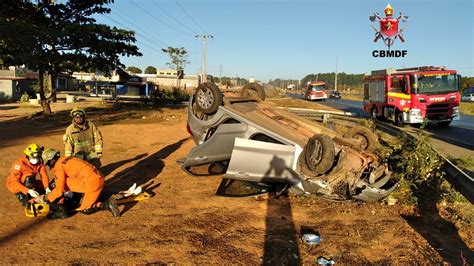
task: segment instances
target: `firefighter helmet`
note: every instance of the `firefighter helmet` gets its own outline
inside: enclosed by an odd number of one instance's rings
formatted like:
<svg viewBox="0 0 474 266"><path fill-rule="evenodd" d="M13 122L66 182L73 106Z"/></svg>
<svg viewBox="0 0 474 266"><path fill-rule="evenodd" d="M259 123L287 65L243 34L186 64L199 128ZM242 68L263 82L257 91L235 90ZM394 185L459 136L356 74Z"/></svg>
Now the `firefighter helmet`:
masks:
<svg viewBox="0 0 474 266"><path fill-rule="evenodd" d="M56 158L59 157L60 154L59 151L52 149L48 149L44 151L42 155L42 158L44 165L49 165L49 163L51 160Z"/></svg>
<svg viewBox="0 0 474 266"><path fill-rule="evenodd" d="M43 148L34 143L27 146L24 151L25 155L26 155L31 158L37 158L41 157L41 154L43 150Z"/></svg>
<svg viewBox="0 0 474 266"><path fill-rule="evenodd" d="M78 114L82 114L80 115L85 116L85 110L82 109L78 107L76 107L72 109L70 113L70 116L73 117Z"/></svg>

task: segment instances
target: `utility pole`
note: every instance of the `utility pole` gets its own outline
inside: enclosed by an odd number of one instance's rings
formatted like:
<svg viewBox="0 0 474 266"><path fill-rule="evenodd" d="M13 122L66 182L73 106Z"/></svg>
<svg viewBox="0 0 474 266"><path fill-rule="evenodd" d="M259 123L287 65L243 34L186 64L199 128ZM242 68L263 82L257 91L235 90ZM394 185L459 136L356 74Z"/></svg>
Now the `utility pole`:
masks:
<svg viewBox="0 0 474 266"><path fill-rule="evenodd" d="M213 38L213 36L211 35L197 35L194 37L198 38L202 38L203 44L203 53L202 70L202 81L205 82L207 81L206 66L206 40L209 38Z"/></svg>
<svg viewBox="0 0 474 266"><path fill-rule="evenodd" d="M335 81L334 90L337 91L337 83L338 67L338 57L336 57L336 66L335 77Z"/></svg>

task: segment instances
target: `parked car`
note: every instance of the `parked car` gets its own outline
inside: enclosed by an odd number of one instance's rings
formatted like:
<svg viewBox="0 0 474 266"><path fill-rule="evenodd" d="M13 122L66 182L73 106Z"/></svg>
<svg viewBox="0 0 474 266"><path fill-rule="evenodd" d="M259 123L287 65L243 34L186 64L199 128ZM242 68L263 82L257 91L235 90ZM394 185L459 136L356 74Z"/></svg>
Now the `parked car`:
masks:
<svg viewBox="0 0 474 266"><path fill-rule="evenodd" d="M337 99L341 99L341 96L339 91L331 90L329 94L329 98Z"/></svg>
<svg viewBox="0 0 474 266"><path fill-rule="evenodd" d="M321 124L310 121L265 103L262 99L265 94L262 86L254 83L247 84L242 91L241 97L225 97L219 90L217 86L211 83L203 83L196 90L195 94L190 99L188 107L188 119L187 128L197 146L191 149L185 158L178 160L183 170L192 175L222 175L227 179L244 181L256 185L281 184L288 188L289 192L300 194L314 193L327 198L339 200L355 198L366 201L376 201L388 195L397 186L390 181L391 173L386 165L380 162L377 156L373 153L377 144L377 135L365 127L354 127L343 136Z"/></svg>
<svg viewBox="0 0 474 266"><path fill-rule="evenodd" d="M465 90L464 91L461 97L461 101L470 102L474 102L474 87L470 87Z"/></svg>

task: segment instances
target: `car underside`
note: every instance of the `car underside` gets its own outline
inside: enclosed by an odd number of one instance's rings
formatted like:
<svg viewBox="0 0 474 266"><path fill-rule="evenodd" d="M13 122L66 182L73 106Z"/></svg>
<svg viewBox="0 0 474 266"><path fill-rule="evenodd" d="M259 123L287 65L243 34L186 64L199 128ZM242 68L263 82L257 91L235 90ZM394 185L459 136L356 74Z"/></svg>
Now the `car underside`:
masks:
<svg viewBox="0 0 474 266"><path fill-rule="evenodd" d="M356 126L348 130L344 135L320 123L314 122L264 102L264 90L259 84L251 83L244 87L240 96L234 97L224 96L215 84L203 83L197 88L196 92L190 99L188 107L188 129L197 145L191 149L187 156L179 161L183 170L192 175L223 175L224 179L238 180L257 185L277 184L294 194L314 194L327 198L337 200L356 199L366 201L376 201L386 196L395 189L396 185L391 179L391 173L386 164L382 163L374 151L377 145L377 135L366 127Z"/></svg>

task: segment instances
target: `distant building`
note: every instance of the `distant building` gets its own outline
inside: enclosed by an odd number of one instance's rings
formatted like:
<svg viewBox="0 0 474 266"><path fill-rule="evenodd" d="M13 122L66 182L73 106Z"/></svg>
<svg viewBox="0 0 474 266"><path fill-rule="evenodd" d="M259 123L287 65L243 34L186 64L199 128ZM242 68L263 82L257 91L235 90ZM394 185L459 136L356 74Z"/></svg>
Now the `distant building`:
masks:
<svg viewBox="0 0 474 266"><path fill-rule="evenodd" d="M38 83L39 76L38 72L34 72L26 68L20 67L15 67L11 66L7 68L1 65L0 70L0 100L5 102L10 101L17 101L21 99L22 94L27 93L30 98L36 98L36 92L33 87ZM66 74L60 74L55 81L55 87L59 90L71 89L75 86L73 78Z"/></svg>
<svg viewBox="0 0 474 266"><path fill-rule="evenodd" d="M177 78L178 72L174 69L157 69L157 75L154 76L149 74L139 74L136 76L146 77L147 81L151 82L159 87L177 87ZM183 79L180 80L180 87L184 89L192 89L197 88L200 82L199 75L184 75Z"/></svg>

